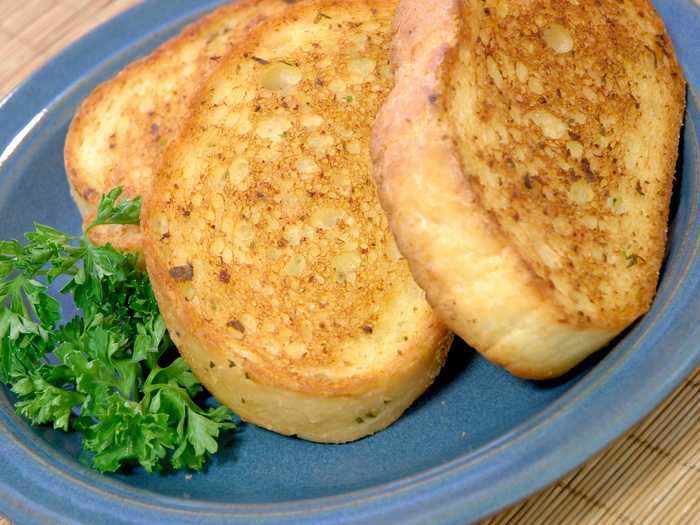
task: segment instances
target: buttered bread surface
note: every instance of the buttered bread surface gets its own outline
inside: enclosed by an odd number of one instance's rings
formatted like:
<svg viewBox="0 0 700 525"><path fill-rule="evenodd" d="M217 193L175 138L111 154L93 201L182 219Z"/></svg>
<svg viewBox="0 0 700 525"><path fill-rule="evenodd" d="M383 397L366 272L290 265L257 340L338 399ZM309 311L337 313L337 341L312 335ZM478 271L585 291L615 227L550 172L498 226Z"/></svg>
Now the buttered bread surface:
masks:
<svg viewBox="0 0 700 525"><path fill-rule="evenodd" d="M181 352L210 391L245 419L274 430L319 441L349 441L387 427L431 383L443 363L450 335L433 313L395 245L376 195L369 152L369 135L376 112L393 85L388 53L395 2L357 0L348 2L313 1L300 3L256 30L248 41L226 57L194 102L192 115L179 139L168 150L147 204L144 221L147 265L161 308Z"/></svg>

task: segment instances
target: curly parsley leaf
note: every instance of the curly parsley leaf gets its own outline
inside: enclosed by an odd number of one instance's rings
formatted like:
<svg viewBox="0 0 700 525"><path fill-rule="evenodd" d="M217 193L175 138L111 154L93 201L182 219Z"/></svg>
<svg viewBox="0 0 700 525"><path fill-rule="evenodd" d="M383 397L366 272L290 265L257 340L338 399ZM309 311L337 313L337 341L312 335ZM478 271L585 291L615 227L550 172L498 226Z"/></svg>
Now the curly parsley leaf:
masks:
<svg viewBox="0 0 700 525"><path fill-rule="evenodd" d="M109 245L101 247L93 246L86 236L72 236L38 223L33 231L25 235L26 242L0 241L0 382L9 385L17 397L16 411L36 425L51 425L58 430L83 432L83 448L91 454L93 467L104 473L140 464L149 472L172 468L201 469L211 455L217 452L221 434L236 427L233 414L226 408L209 408L194 402L202 387L182 358L177 357L146 274L137 269L135 256L118 252ZM138 224L142 199L119 199L123 191L117 187L102 198L92 227L104 224ZM80 314L63 324L60 305L47 286L60 277L66 280L60 292L71 296Z"/></svg>
<svg viewBox="0 0 700 525"><path fill-rule="evenodd" d="M65 389L61 386L57 386L45 378L41 370L27 374L12 385L12 391L19 396L20 400L16 405L17 413L29 419L35 424L44 424L51 423L55 429L68 431L73 408L81 404L85 398L79 393Z"/></svg>
<svg viewBox="0 0 700 525"><path fill-rule="evenodd" d="M117 187L112 190L102 198L99 204L95 218L88 228L89 230L98 225L113 224L139 224L142 202L142 198L138 197L133 199L124 199L119 202L117 202L123 192L123 188Z"/></svg>

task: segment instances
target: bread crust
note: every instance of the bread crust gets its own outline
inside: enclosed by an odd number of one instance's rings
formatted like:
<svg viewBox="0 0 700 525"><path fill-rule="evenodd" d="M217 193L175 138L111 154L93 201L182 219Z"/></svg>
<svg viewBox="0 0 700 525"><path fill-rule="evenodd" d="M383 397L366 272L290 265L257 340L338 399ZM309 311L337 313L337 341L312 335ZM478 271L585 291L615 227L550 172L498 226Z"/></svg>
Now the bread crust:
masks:
<svg viewBox="0 0 700 525"><path fill-rule="evenodd" d="M151 263L149 270L164 320L178 349L195 374L218 401L230 407L245 421L278 433L323 443L346 443L379 432L397 420L405 411L433 382L444 364L453 336L433 314L425 316L415 328L415 332L408 341L397 341L396 358L386 365L382 374L348 376L339 380L328 380L320 376L310 377L286 362L259 361L231 348L229 340L206 323L197 320L200 313L184 303L167 283L171 276L163 274L160 267Z"/></svg>
<svg viewBox="0 0 700 525"><path fill-rule="evenodd" d="M372 149L379 194L401 252L406 256L417 282L426 290L429 301L452 330L492 361L521 377L541 379L559 376L604 345L649 308L654 293L664 250L669 203L684 101L684 83L664 28L648 2L636 0L625 4L605 2L573 22L567 3L554 1L524 3L403 0L397 11L392 56L397 84L376 119ZM640 143L653 152L626 175L645 184L629 210L605 210L603 191L585 186L594 181L616 188L626 199L630 192L610 165L626 159L612 146L602 156L575 165L567 148L569 141L593 150L592 125L566 121L570 134L564 137L555 125L564 120L556 117L566 101L565 81L571 51L577 59L618 66L623 78L646 68L624 70L631 63L623 52L646 45L647 35L621 43L619 59L584 45L585 26L592 32L602 15L610 26L639 26L651 35L654 68L647 74L657 82L657 111L631 75L629 94L637 97L640 122L652 114L657 120L658 140L619 125L611 134L623 148ZM538 168L530 149L552 150L555 160L572 163L571 178L557 178L559 170L548 166L533 176L517 170ZM609 234L594 243L591 239L609 226L623 239L643 237L635 246L634 264L620 259L626 244ZM525 157L516 158L517 148L491 160L497 141L512 146L518 133L524 136ZM549 82L537 97L527 94L528 84L517 87L528 68L531 80L539 74ZM505 110L526 106L520 126L517 117L503 117ZM594 119L599 106L580 105L580 113ZM558 66L561 80L548 78L541 68ZM615 47L614 37L601 32L599 46ZM572 195L577 197L582 186L588 203L565 201ZM591 252L601 250L598 267L591 265ZM530 63L517 49L533 49ZM553 227L566 220L569 228L562 233ZM561 102L545 90L558 88ZM623 100L619 107L636 109L634 104ZM499 42L498 29L511 43ZM588 174L594 162L600 171ZM549 56L550 46L562 46ZM472 114L467 108L481 104ZM586 252L578 255L576 243ZM506 34L508 23L514 34Z"/></svg>
<svg viewBox="0 0 700 525"><path fill-rule="evenodd" d="M395 247L377 198L371 174L369 139L373 116L392 85L386 70L394 2L380 0L309 0L266 22L226 58L200 91L180 138L170 145L144 210L145 256L151 281L162 312L180 352L210 392L247 421L272 430L320 442L349 442L382 429L391 423L428 387L442 367L452 336L432 311Z"/></svg>
<svg viewBox="0 0 700 525"><path fill-rule="evenodd" d="M65 166L71 194L83 217L85 226L91 221L101 196L117 186L124 186L125 197L146 196L167 144L176 136L188 112L190 102L200 84L216 67L222 56L230 49L246 38L249 31L268 17L282 12L294 0L245 0L221 6L187 27L179 34L158 47L153 53L127 66L113 78L99 85L81 104L69 127L64 150ZM99 226L88 233L92 241L100 245L108 243L125 251L140 252L142 239L138 226Z"/></svg>

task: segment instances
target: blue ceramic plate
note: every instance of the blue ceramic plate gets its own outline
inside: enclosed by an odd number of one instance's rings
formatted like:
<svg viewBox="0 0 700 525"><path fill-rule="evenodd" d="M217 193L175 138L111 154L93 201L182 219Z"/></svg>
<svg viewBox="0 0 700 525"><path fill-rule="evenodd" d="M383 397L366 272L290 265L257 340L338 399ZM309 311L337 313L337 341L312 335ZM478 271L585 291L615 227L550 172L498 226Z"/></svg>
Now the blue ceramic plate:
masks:
<svg viewBox="0 0 700 525"><path fill-rule="evenodd" d="M655 3L667 24L690 83L688 110L670 230L669 254L653 310L612 346L559 382L535 383L515 379L465 348L455 348L438 382L391 428L371 438L343 446L319 445L279 436L247 425L232 445L216 456L206 473L149 475L139 469L126 475L102 476L80 465L78 436L32 427L15 415L7 391L0 392L0 511L18 524L61 523L233 523L438 523L462 525L508 505L559 478L613 440L650 411L700 363L700 222L699 218L700 172L698 137L700 130L700 9L690 0L661 0ZM116 18L65 51L0 104L0 239L19 237L36 221L77 232L80 226L79 215L71 201L64 175L62 149L67 127L78 104L92 88L211 8L217 2L197 0L152 0Z"/></svg>

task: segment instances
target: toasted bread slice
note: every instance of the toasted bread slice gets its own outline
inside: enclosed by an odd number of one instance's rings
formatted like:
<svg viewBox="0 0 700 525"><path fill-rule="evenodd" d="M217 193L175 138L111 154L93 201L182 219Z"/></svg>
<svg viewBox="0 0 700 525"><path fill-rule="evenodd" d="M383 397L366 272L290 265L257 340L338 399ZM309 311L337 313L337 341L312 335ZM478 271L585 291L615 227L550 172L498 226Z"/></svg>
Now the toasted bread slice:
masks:
<svg viewBox="0 0 700 525"><path fill-rule="evenodd" d="M86 222L91 221L101 196L117 186L124 186L126 196L146 196L166 146L177 133L187 114L191 100L201 83L211 72L225 53L244 39L250 30L269 16L282 12L293 0L246 0L221 7L184 29L182 33L163 44L150 55L128 66L114 78L98 86L83 102L70 126L65 146L65 164L72 195ZM90 231L90 238L98 244L112 243L115 247L139 252L142 238L137 226L101 226Z"/></svg>
<svg viewBox="0 0 700 525"><path fill-rule="evenodd" d="M534 1L404 0L398 10L393 54L397 77L396 86L382 110L374 132L373 153L380 195L399 246L430 301L450 327L484 355L519 376L544 379L564 373L623 330L651 306L664 252L667 219L684 102L684 82L662 23L647 0L584 2Z"/></svg>
<svg viewBox="0 0 700 525"><path fill-rule="evenodd" d="M432 311L396 248L376 195L369 152L369 139L374 116L392 85L389 63L390 26L396 3L384 0L315 1L302 2L256 29L245 44L231 53L202 89L182 134L169 148L145 208L144 221L146 263L160 307L179 350L209 391L245 419L271 430L321 442L345 442L371 434L391 424L426 389L441 368L451 336Z"/></svg>

